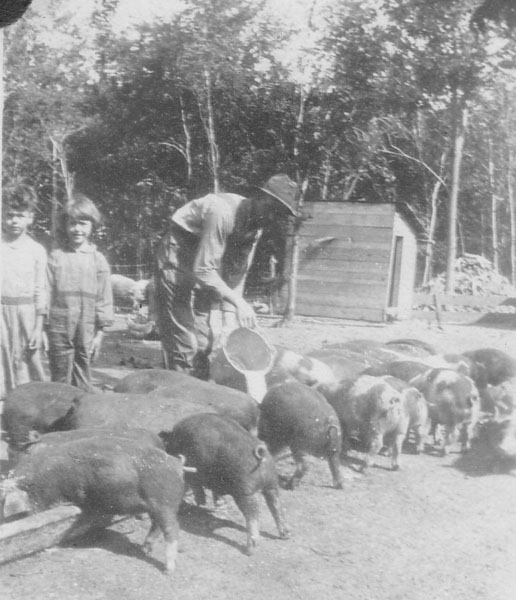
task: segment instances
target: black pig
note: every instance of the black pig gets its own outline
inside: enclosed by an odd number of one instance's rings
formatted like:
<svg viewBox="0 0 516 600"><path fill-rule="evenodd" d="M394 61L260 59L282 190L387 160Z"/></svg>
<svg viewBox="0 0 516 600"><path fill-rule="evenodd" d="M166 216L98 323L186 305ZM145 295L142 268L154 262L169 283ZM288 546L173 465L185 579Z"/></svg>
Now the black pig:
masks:
<svg viewBox="0 0 516 600"><path fill-rule="evenodd" d="M197 504L202 504L206 501L203 488L211 489L218 497L227 494L232 496L246 519L247 539L246 551L250 555L259 538L259 509L256 492L261 491L274 518L281 538L286 538L290 535L284 519L279 497L278 478L274 462L265 445L234 421L214 414L200 414L188 417L176 424L172 431L162 434L167 452L174 455L183 455L186 459L186 465L197 470L196 474L186 473L186 481L193 489Z"/></svg>
<svg viewBox="0 0 516 600"><path fill-rule="evenodd" d="M260 406L261 412L258 433L259 438L265 441L272 455L276 455L286 447L290 448L296 463L296 469L289 483L290 488L295 488L308 469L305 454L327 458L332 475L334 488L342 488L340 457L342 443L340 423L334 409L318 391L294 380L272 387L265 396Z"/></svg>

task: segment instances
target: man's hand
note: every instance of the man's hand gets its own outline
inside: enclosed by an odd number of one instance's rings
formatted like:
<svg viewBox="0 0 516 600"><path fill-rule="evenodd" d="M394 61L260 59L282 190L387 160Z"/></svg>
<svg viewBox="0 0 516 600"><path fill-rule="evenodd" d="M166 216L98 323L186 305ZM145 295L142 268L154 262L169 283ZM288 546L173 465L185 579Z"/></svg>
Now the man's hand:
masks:
<svg viewBox="0 0 516 600"><path fill-rule="evenodd" d="M96 334L92 341L90 345L89 351L90 359L91 363L93 363L99 355L102 343L103 337L103 331L99 330Z"/></svg>
<svg viewBox="0 0 516 600"><path fill-rule="evenodd" d="M239 323L241 327L255 328L257 324L256 314L251 306L246 302L242 299L240 299L236 305L237 313L237 318Z"/></svg>
<svg viewBox="0 0 516 600"><path fill-rule="evenodd" d="M28 341L28 351L34 351L41 347L43 338L43 325L42 318L38 317L36 323Z"/></svg>

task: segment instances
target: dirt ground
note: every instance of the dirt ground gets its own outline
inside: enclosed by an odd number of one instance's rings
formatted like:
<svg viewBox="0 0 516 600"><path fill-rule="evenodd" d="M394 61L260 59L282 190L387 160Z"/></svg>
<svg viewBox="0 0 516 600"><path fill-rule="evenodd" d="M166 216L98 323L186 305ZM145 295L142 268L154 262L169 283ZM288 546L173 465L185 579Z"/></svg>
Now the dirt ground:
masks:
<svg viewBox="0 0 516 600"><path fill-rule="evenodd" d="M0 567L1 598L5 600L47 599L64 600L157 600L175 598L179 600L224 599L256 600L266 598L288 600L338 599L361 600L515 600L516 594L516 479L514 471L493 471L483 448L476 444L468 455L460 456L457 448L447 457L438 457L428 443L425 454L416 457L407 447L401 471L391 472L387 457L378 456L377 465L366 477L344 465L346 478L344 490L332 489L328 464L312 458L311 469L297 491L283 491L282 500L292 532L290 540L280 540L264 501L260 502L262 539L252 558L244 554L245 534L243 518L230 499L225 507L202 509L191 506L181 512L180 550L175 574L169 578L162 573L163 543L158 544L152 556L147 558L140 549L148 527L148 520L127 519L104 531L64 547L55 548ZM436 345L441 350L450 352L483 347L495 347L516 355L516 329L445 325L443 331L422 321L400 322L381 326L354 322L313 321L298 319L290 328L274 328L275 319L262 319L261 328L270 341L303 353L324 344L355 339L389 340L401 337L416 337ZM136 367L160 367L159 343L132 340L118 325L107 338L95 375L97 383L112 382ZM293 469L289 459L280 462L279 469L284 474Z"/></svg>

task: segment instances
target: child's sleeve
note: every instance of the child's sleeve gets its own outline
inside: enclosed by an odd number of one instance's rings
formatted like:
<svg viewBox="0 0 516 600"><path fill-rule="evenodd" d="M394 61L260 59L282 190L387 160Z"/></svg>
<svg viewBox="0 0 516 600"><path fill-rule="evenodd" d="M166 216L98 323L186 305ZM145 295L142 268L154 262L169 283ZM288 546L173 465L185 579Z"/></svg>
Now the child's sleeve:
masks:
<svg viewBox="0 0 516 600"><path fill-rule="evenodd" d="M35 306L37 315L46 315L48 312L48 296L47 273L47 256L46 251L39 243L35 248L35 274L34 297Z"/></svg>
<svg viewBox="0 0 516 600"><path fill-rule="evenodd" d="M112 288L110 278L110 268L104 256L97 252L97 293L95 311L95 320L97 328L102 328L106 326L110 326L114 321Z"/></svg>

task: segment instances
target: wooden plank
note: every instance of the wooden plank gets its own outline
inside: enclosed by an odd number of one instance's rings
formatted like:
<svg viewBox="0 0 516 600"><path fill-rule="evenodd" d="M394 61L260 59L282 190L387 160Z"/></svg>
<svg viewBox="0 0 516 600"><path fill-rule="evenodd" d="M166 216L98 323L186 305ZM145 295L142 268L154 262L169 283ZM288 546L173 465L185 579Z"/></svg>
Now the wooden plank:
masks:
<svg viewBox="0 0 516 600"><path fill-rule="evenodd" d="M65 540L80 520L82 515L81 510L75 506L60 506L0 525L0 564L9 561L17 559L53 546Z"/></svg>
<svg viewBox="0 0 516 600"><path fill-rule="evenodd" d="M298 274L298 281L316 281L323 284L328 283L338 283L343 282L365 284L371 285L378 284L383 284L384 290L389 277L386 273L382 274L374 272L350 272L346 273L341 271L321 270L315 271L309 268L305 271L300 270Z"/></svg>
<svg viewBox="0 0 516 600"><path fill-rule="evenodd" d="M303 227L305 229L317 224L362 227L371 227L388 228L392 230L393 224L393 220L392 216L381 213L371 214L364 212L348 214L332 211L325 211L313 216L313 218L304 222Z"/></svg>
<svg viewBox="0 0 516 600"><path fill-rule="evenodd" d="M296 308L296 314L302 316L321 317L336 318L377 322L384 322L384 309L361 307L340 307L317 305L311 303L307 304L298 301Z"/></svg>
<svg viewBox="0 0 516 600"><path fill-rule="evenodd" d="M395 212L395 205L388 203L362 203L340 202L315 202L311 203L306 203L302 210L308 215L318 216L326 214L334 214L355 215L363 214L374 215L393 216Z"/></svg>
<svg viewBox="0 0 516 600"><path fill-rule="evenodd" d="M72 505L60 505L53 508L43 511L15 520L0 525L0 564L21 558L73 539L82 535L93 527L107 527L114 521L111 516L86 517L82 513L81 509Z"/></svg>
<svg viewBox="0 0 516 600"><path fill-rule="evenodd" d="M392 228L387 226L383 227L357 227L346 225L341 225L337 224L331 225L320 224L315 222L308 225L307 224L298 232L301 238L311 237L312 238L335 237L355 242L380 242L378 241L388 242L392 242Z"/></svg>
<svg viewBox="0 0 516 600"><path fill-rule="evenodd" d="M376 241L354 242L349 240L336 237L328 241L329 236L323 236L319 238L315 237L305 237L299 236L300 248L317 248L330 247L333 249L350 249L373 250L380 250L390 252L392 244L392 240L386 241Z"/></svg>
<svg viewBox="0 0 516 600"><path fill-rule="evenodd" d="M390 243L387 249L363 249L362 247L352 248L340 248L332 249L327 247L319 250L302 250L300 254L300 260L302 264L307 263L316 258L330 261L363 262L382 264L389 264L390 260Z"/></svg>
<svg viewBox="0 0 516 600"><path fill-rule="evenodd" d="M333 282L328 282L313 278L299 279L298 286L298 294L312 293L324 296L335 296L339 297L348 296L356 300L356 304L359 305L363 298L369 298L372 296L382 304L385 302L386 292L386 286L375 280L371 282L363 281L340 280Z"/></svg>
<svg viewBox="0 0 516 600"><path fill-rule="evenodd" d="M388 274L387 263L376 263L362 262L358 264L354 263L332 261L323 259L318 260L307 261L300 266L299 273L304 273L316 276L339 276L342 278L348 277L353 278L369 278L375 276L382 277Z"/></svg>
<svg viewBox="0 0 516 600"><path fill-rule="evenodd" d="M381 296L373 293L351 294L338 294L320 289L324 286L314 284L311 291L304 290L300 285L297 298L297 304L311 305L316 306L331 306L336 308L349 307L380 308L383 310L385 306L385 290Z"/></svg>

